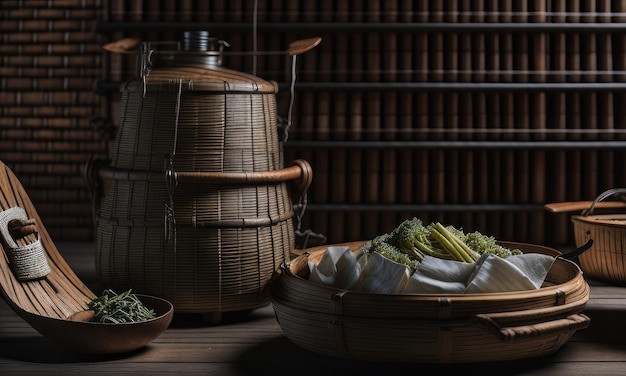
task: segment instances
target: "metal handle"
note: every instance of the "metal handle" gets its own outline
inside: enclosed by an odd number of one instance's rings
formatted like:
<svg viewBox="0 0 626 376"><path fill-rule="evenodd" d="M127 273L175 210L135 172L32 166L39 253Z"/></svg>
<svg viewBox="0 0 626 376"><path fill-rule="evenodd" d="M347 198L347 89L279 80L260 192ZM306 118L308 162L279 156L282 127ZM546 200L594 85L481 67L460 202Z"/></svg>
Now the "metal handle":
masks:
<svg viewBox="0 0 626 376"><path fill-rule="evenodd" d="M589 208L583 211L580 215L586 216L591 215L596 205L601 201L607 198L612 196L619 195L619 197L623 202L626 195L626 188L614 188L605 191L596 197L592 202Z"/></svg>

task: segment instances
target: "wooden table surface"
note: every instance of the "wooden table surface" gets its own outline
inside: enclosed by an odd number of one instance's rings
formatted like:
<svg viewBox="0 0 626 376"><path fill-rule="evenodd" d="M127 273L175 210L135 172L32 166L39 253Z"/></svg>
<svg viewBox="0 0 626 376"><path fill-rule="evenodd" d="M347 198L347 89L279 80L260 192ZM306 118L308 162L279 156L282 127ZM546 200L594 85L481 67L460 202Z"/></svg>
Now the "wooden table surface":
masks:
<svg viewBox="0 0 626 376"><path fill-rule="evenodd" d="M456 372L460 375L489 374L512 375L626 375L626 288L589 281L591 288L590 299L584 313L592 319L589 328L576 332L572 338L554 354L543 357L516 361L470 364L403 364L362 362L338 359L317 354L300 348L285 337L274 316L273 308L269 305L243 315L225 315L220 324L212 324L200 315L178 314L164 334L144 348L133 353L113 356L83 355L66 350L48 341L13 312L4 301L0 299L0 375L130 375L303 375L427 375L446 372ZM62 254L83 281L95 291L99 291L93 263L93 243L56 243Z"/></svg>

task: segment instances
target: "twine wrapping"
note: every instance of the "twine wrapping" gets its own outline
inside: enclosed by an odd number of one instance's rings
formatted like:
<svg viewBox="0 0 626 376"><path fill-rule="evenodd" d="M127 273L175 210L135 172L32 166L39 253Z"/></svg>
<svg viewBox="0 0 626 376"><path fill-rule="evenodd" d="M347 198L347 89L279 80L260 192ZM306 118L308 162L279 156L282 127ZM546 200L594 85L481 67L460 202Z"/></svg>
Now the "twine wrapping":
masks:
<svg viewBox="0 0 626 376"><path fill-rule="evenodd" d="M45 253L41 244L40 238L37 232L37 240L26 245L20 246L14 240L9 231L9 223L14 220L28 221L28 218L24 209L19 207L14 207L0 212L0 232L8 248L6 252L9 262L17 279L21 281L26 281L41 278L50 273L50 270Z"/></svg>

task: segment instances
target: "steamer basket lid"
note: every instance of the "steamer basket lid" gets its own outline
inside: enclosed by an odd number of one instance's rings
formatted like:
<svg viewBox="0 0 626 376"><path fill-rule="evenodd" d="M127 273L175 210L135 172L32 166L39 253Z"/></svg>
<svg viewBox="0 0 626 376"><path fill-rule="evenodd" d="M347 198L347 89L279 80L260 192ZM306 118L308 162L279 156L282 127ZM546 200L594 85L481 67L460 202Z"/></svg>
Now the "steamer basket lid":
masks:
<svg viewBox="0 0 626 376"><path fill-rule="evenodd" d="M194 91L226 92L230 93L243 92L245 93L274 94L278 92L278 86L276 82L262 79L253 75L217 66L209 68L192 66L169 66L155 69L146 77L146 91L151 91L177 90L180 85L183 90ZM136 90L143 90L141 83L139 87L135 87ZM133 86L128 86L129 90L133 90Z"/></svg>

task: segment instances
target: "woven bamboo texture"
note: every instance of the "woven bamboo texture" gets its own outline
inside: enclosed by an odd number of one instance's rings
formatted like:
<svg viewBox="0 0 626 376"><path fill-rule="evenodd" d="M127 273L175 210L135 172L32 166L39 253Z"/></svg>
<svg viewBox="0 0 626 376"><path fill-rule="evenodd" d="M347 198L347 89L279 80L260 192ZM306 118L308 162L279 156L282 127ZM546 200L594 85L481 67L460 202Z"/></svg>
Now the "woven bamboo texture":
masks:
<svg viewBox="0 0 626 376"><path fill-rule="evenodd" d="M85 285L80 280L61 256L44 226L30 198L20 182L10 168L0 161L0 210L4 210L14 207L19 207L25 210L29 218L34 220L46 257L50 271L45 277L26 281L19 281L12 270L12 266L7 263L7 256L0 257L0 284L2 288L2 295L9 304L20 313L62 319L79 310L85 310L87 302L95 297L94 293ZM15 240L20 246L36 241L36 233L31 233L23 238ZM23 316L28 321L31 316ZM3 244L3 253L7 252Z"/></svg>
<svg viewBox="0 0 626 376"><path fill-rule="evenodd" d="M175 71L168 69L156 70L149 75L143 96L144 85L140 82L132 81L122 90L122 110L119 133L112 146L111 158L115 167L125 169L156 171L163 171L164 155L175 154L174 167L178 171L210 171L214 172L267 171L283 167L282 145L279 140L277 128L278 119L276 109L276 85L259 79L245 83L240 81L250 76L225 69L206 69L190 67L182 67Z"/></svg>
<svg viewBox="0 0 626 376"><path fill-rule="evenodd" d="M279 324L288 338L303 348L327 355L359 360L434 363L455 363L509 360L541 356L557 351L576 331L587 327L590 321L582 312L589 297L589 287L583 278L581 269L574 263L558 257L542 288L530 291L487 294L376 294L342 290L309 282L307 260L319 261L325 251L325 247L316 247L295 258L271 284L272 300ZM538 251L541 247L529 245L526 250L521 243L523 251ZM356 251L360 242L344 243Z"/></svg>
<svg viewBox="0 0 626 376"><path fill-rule="evenodd" d="M311 182L311 168L305 160L294 161L290 167L284 166L276 105L276 84L249 75L218 67L179 66L155 69L147 77L146 82L134 81L123 87L121 125L113 146L111 164L99 174L106 179L107 191L99 211L97 237L97 273L105 285L164 297L171 301L179 312L215 313L250 310L269 304L268 282L295 246L294 209L291 193L300 191ZM289 181L296 181L295 191Z"/></svg>
<svg viewBox="0 0 626 376"><path fill-rule="evenodd" d="M626 286L626 214L622 213L606 214L593 214L594 208L602 204L601 199L622 195L626 192L626 188L618 188L605 191L594 200L589 208L580 215L576 215L571 218L574 228L574 237L576 245L580 246L591 240L593 241L591 247L578 257L582 269L587 277L622 286Z"/></svg>
<svg viewBox="0 0 626 376"><path fill-rule="evenodd" d="M125 325L105 324L97 322L77 321L72 318L85 313L88 308L87 304L96 296L79 278L69 266L57 249L27 193L18 179L9 167L0 161L0 211L16 208L24 209L31 223L24 226L15 226L10 233L11 239L7 239L3 234L0 248L3 252L0 262L0 293L11 308L23 319L46 338L63 347L81 353L118 353L136 350L161 335L168 328L173 316L173 305L165 300L150 296L140 296L141 301L156 313L155 319ZM15 245L22 247L35 244L39 238L41 246L49 273L25 280L18 278L18 270L7 253Z"/></svg>

